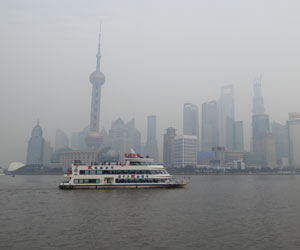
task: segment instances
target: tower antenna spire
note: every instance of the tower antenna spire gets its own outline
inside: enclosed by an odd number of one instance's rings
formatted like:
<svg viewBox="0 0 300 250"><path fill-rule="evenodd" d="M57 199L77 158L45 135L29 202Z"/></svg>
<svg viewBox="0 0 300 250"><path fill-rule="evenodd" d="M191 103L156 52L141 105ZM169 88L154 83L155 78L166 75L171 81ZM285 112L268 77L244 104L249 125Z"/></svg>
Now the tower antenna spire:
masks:
<svg viewBox="0 0 300 250"><path fill-rule="evenodd" d="M100 64L101 54L100 50L101 34L101 21L100 23L99 34L98 47L98 51L96 57L97 58L96 71L100 72Z"/></svg>

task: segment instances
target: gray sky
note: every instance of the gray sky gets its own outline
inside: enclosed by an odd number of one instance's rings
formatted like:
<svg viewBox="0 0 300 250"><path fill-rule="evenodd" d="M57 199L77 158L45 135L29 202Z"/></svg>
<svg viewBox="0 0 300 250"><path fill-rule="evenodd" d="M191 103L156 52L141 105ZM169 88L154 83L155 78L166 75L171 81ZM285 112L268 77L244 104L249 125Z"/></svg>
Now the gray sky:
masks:
<svg viewBox="0 0 300 250"><path fill-rule="evenodd" d="M89 81L89 75L95 68L99 22L102 21L102 52L101 71L106 75L106 81L102 89L101 118L101 127L109 128L112 120L120 117L126 121L135 116L137 128L145 135L147 115L157 115L158 127L158 138L161 142L163 131L171 124L178 129L178 134L182 133L182 107L184 102L191 102L197 104L200 110L203 102L217 99L220 94L220 86L227 84L235 84L236 119L244 120L246 148L249 148L251 119L252 82L255 75L262 74L263 92L266 110L272 121L285 122L289 111L300 111L299 85L300 81L300 28L299 1L280 0L216 1L135 0L105 1L26 1L2 0L0 11L0 29L1 33L0 46L0 112L1 116L0 131L0 166L5 167L12 161L25 161L27 144L32 128L39 118L46 139L54 143L55 129L59 128L69 133L80 130L89 123L91 93L92 87Z"/></svg>

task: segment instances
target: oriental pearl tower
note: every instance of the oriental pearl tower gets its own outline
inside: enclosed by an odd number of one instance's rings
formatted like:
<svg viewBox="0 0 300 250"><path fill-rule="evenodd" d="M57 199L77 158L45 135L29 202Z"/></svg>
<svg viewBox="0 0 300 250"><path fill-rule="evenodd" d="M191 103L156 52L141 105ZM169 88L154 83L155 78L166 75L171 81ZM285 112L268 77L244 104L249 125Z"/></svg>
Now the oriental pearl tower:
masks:
<svg viewBox="0 0 300 250"><path fill-rule="evenodd" d="M101 91L101 87L104 83L105 82L105 78L104 74L100 71L100 60L101 58L100 47L101 31L99 34L98 51L96 55L96 71L93 72L90 76L90 82L92 85L92 98L91 103L90 124L90 128L88 133L85 139L87 145L89 149L96 150L100 148L102 141L102 139L99 133L99 129L100 109Z"/></svg>

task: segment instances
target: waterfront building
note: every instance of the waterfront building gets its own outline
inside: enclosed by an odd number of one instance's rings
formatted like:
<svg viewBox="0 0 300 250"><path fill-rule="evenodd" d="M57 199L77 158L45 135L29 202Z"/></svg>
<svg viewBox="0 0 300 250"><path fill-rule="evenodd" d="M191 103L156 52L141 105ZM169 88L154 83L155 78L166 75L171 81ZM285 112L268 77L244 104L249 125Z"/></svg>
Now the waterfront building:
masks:
<svg viewBox="0 0 300 250"><path fill-rule="evenodd" d="M197 136L187 135L181 135L183 136L179 136L175 137L174 142L174 155L175 153L174 160L174 167L184 167L188 165L192 166L196 166L197 164L197 151L198 153L197 144Z"/></svg>
<svg viewBox="0 0 300 250"><path fill-rule="evenodd" d="M218 105L216 101L210 101L212 102L207 102L202 104L202 116L201 137L201 151L204 152L210 152L212 151L212 147L214 147L219 145L219 138L218 109Z"/></svg>
<svg viewBox="0 0 300 250"><path fill-rule="evenodd" d="M69 141L68 137L66 133L59 129L56 130L55 143L55 151L56 151L62 148L68 148L69 146Z"/></svg>
<svg viewBox="0 0 300 250"><path fill-rule="evenodd" d="M288 131L287 126L276 122L273 122L271 128L272 126L272 133L275 139L276 150L277 164L282 165L283 165L283 163L288 156Z"/></svg>
<svg viewBox="0 0 300 250"><path fill-rule="evenodd" d="M26 164L29 165L35 165L39 164L39 165L43 164L43 163L44 141L42 129L39 124L39 121L38 121L36 126L32 129L32 132L31 137L28 143L27 152L27 157Z"/></svg>
<svg viewBox="0 0 300 250"><path fill-rule="evenodd" d="M197 138L197 146L199 152L199 124L198 107L195 105L191 103L184 103L183 112L183 134L185 135L196 136Z"/></svg>
<svg viewBox="0 0 300 250"><path fill-rule="evenodd" d="M100 111L101 91L101 87L104 83L105 82L105 78L104 74L100 71L100 61L101 57L100 48L101 33L99 33L98 51L96 57L97 61L96 66L96 71L93 72L90 76L90 81L93 87L92 88L91 112L90 115L90 126L88 134L86 136L85 140L87 145L89 149L99 149L101 145L102 141L101 137L99 133Z"/></svg>
<svg viewBox="0 0 300 250"><path fill-rule="evenodd" d="M174 163L174 142L176 135L176 129L172 127L170 127L166 129L166 133L164 134L163 147L163 163L165 167L173 167Z"/></svg>
<svg viewBox="0 0 300 250"><path fill-rule="evenodd" d="M287 122L288 135L289 153L289 166L295 168L300 168L300 156L299 152L300 146L300 113L289 113L289 119Z"/></svg>
<svg viewBox="0 0 300 250"><path fill-rule="evenodd" d="M145 147L144 153L149 156L154 160L154 162L158 163L159 159L158 146L156 136L156 116L152 115L153 116L148 116L147 121L147 139Z"/></svg>
<svg viewBox="0 0 300 250"><path fill-rule="evenodd" d="M59 160L60 166L63 170L65 172L71 167L75 160L79 160L83 164L89 165L90 164L93 162L97 162L98 156L98 150L85 150L87 151L81 150L67 150L69 151L64 151L59 154Z"/></svg>
<svg viewBox="0 0 300 250"><path fill-rule="evenodd" d="M210 165L215 166L219 166L224 167L225 165L225 147L221 147L219 146L217 147L213 147L212 150L212 155L213 153L212 160L210 161Z"/></svg>
<svg viewBox="0 0 300 250"><path fill-rule="evenodd" d="M263 163L262 156L262 155L258 153L252 152L245 152L244 157L244 161L247 169L248 168L255 168L260 169L262 166L262 161Z"/></svg>
<svg viewBox="0 0 300 250"><path fill-rule="evenodd" d="M233 139L232 128L232 124L235 120L234 111L234 90L233 85L226 85L228 86L223 86L221 89L221 95L218 103L219 111L219 145L225 147L229 149L233 149Z"/></svg>

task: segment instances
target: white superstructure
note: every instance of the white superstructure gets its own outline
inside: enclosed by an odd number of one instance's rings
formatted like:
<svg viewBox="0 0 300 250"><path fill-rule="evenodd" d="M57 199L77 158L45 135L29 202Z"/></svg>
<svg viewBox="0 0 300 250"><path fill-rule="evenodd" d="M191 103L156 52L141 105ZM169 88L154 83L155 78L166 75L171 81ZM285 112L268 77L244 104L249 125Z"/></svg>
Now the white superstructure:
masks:
<svg viewBox="0 0 300 250"><path fill-rule="evenodd" d="M119 162L115 163L111 163L107 162L98 164L97 162L90 165L81 165L80 162L75 162L72 166L71 172L64 174L69 180L60 184L59 189L90 188L141 188L164 187L182 187L188 184L184 181L175 181L173 177L166 170L164 166L154 164L153 159L140 157L140 154L125 154L125 164Z"/></svg>

